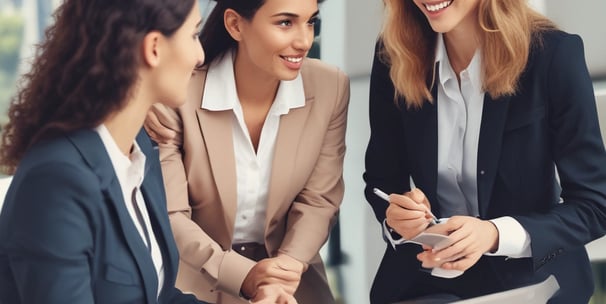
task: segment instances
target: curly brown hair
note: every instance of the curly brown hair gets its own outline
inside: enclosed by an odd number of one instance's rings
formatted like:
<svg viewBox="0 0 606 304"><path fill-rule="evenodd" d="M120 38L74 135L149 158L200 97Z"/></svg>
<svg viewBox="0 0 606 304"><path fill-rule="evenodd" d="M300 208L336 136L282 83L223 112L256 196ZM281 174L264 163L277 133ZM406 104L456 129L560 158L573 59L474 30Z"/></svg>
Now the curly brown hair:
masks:
<svg viewBox="0 0 606 304"><path fill-rule="evenodd" d="M136 84L138 67L141 59L139 46L147 32L158 31L167 36L172 35L184 22L197 0L65 0L54 14L55 23L47 29L45 42L37 46L36 56L30 71L23 76L19 83L18 94L13 98L8 112L9 122L4 126L0 151L0 167L6 174L13 174L19 162L29 147L36 143L77 129L92 128L98 125L110 114L122 108L132 87Z"/></svg>

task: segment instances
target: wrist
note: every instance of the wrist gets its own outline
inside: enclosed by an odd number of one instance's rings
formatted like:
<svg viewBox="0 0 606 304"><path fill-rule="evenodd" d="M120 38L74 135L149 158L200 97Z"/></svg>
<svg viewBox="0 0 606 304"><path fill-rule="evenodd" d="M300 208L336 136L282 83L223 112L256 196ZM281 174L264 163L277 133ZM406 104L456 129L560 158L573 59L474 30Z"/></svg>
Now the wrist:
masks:
<svg viewBox="0 0 606 304"><path fill-rule="evenodd" d="M491 253L496 253L499 247L499 232L495 224L491 221L486 221L489 223L490 227L492 243L489 249L490 254Z"/></svg>
<svg viewBox="0 0 606 304"><path fill-rule="evenodd" d="M251 274L252 270L251 270L242 283L239 294L239 296L247 300L250 300L254 298L256 294L256 287L253 281Z"/></svg>
<svg viewBox="0 0 606 304"><path fill-rule="evenodd" d="M391 245L394 250L395 250L397 245L403 244L406 240L393 229L387 225L387 221L383 219L382 226L383 238L387 243Z"/></svg>

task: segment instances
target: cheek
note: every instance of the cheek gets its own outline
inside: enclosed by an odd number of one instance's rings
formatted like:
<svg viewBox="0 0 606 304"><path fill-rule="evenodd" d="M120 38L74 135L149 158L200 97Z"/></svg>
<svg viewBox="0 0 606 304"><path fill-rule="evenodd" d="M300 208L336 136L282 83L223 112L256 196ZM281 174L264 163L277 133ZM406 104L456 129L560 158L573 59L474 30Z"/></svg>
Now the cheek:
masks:
<svg viewBox="0 0 606 304"><path fill-rule="evenodd" d="M278 33L272 32L268 32L263 35L259 35L256 44L256 49L262 52L266 55L280 53L289 46L289 41L285 35Z"/></svg>

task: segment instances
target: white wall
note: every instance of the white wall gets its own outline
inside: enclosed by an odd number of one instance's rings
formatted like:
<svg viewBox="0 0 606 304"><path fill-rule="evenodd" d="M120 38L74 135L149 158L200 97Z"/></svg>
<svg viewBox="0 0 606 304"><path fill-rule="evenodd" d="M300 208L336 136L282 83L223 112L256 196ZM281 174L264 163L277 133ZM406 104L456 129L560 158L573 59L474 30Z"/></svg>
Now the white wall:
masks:
<svg viewBox="0 0 606 304"><path fill-rule="evenodd" d="M364 184L362 177L364 166L364 154L370 131L368 125L368 112L369 76L373 57L374 45L381 25L382 7L382 0L327 0L320 7L322 20L321 39L321 59L337 66L346 72L351 78L351 95L346 139L347 151L345 159L344 175L346 191L340 214L341 244L346 257L346 263L329 276L341 279L344 302L348 304L369 304L369 293L371 284L386 244L381 240L380 227L363 195Z"/></svg>
<svg viewBox="0 0 606 304"><path fill-rule="evenodd" d="M375 41L380 28L382 11L382 0L326 0L320 7L322 20L321 39L321 56L323 60L339 67L352 77L368 75L370 71Z"/></svg>
<svg viewBox="0 0 606 304"><path fill-rule="evenodd" d="M550 0L545 2L545 14L565 31L578 34L583 38L586 58L590 72L594 78L606 78L606 21L605 17L606 7L606 1L602 0L585 0L581 1L559 0Z"/></svg>

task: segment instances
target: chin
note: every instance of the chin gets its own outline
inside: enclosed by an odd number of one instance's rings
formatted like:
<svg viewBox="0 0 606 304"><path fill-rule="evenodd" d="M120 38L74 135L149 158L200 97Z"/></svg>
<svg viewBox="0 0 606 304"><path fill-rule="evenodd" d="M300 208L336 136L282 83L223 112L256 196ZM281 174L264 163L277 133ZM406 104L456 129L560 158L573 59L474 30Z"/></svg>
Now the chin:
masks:
<svg viewBox="0 0 606 304"><path fill-rule="evenodd" d="M279 79L283 81L291 81L297 78L299 74L299 71L290 71L287 73L282 73L282 75L280 75Z"/></svg>
<svg viewBox="0 0 606 304"><path fill-rule="evenodd" d="M453 29L453 25L447 22L430 22L430 25L433 31L437 33L441 33L443 34L447 33Z"/></svg>
<svg viewBox="0 0 606 304"><path fill-rule="evenodd" d="M175 98L168 100L165 102L163 102L164 105L171 108L177 108L181 106L186 103L186 97L184 96L179 96L179 98Z"/></svg>

